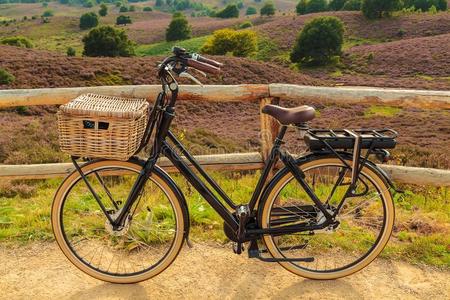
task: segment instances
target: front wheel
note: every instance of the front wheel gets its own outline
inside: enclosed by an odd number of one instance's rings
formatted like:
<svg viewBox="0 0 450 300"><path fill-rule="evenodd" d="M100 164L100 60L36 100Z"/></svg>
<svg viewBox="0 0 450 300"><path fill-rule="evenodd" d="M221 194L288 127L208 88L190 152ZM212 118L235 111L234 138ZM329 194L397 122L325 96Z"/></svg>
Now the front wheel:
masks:
<svg viewBox="0 0 450 300"><path fill-rule="evenodd" d="M151 278L166 269L174 260L182 247L184 235L186 210L173 183L163 171L156 167L146 182L142 192L129 211L126 221L120 228L113 228L106 215L78 172L74 172L66 178L56 193L52 208L52 225L56 241L67 258L78 268L89 275L98 279L114 283L134 283ZM83 172L95 191L99 196L101 202L112 219L116 218L122 209L142 167L140 163L116 161L96 161L82 166Z"/></svg>
<svg viewBox="0 0 450 300"><path fill-rule="evenodd" d="M352 171L344 165L338 158L332 157L312 158L298 162L298 166L305 174L305 180L331 214L336 210L343 198L345 199L336 219L339 223L338 227L276 236L272 235L264 235L263 240L270 254L276 258L313 258L313 262L279 262L283 267L298 275L313 279L335 279L353 274L365 267L376 258L386 245L392 232L394 221L394 206L389 187L379 173L373 167L366 165L362 170L358 180L355 195L344 198L345 193L349 186ZM317 225L326 220L324 216L290 172L284 168L274 179L261 203L259 217L261 228L278 228L289 225L300 224ZM346 161L351 166L351 160Z"/></svg>

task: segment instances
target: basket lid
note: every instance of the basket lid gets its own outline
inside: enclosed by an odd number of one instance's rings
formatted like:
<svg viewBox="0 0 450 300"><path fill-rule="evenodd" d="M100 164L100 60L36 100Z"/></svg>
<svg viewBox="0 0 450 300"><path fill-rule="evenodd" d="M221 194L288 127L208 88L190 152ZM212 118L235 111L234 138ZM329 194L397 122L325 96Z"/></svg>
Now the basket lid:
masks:
<svg viewBox="0 0 450 300"><path fill-rule="evenodd" d="M70 102L61 106L60 105L60 110L64 113L72 115L86 116L84 115L103 117L133 118L140 118L147 110L149 105L146 99L141 99L125 98L92 94L84 94L76 98Z"/></svg>

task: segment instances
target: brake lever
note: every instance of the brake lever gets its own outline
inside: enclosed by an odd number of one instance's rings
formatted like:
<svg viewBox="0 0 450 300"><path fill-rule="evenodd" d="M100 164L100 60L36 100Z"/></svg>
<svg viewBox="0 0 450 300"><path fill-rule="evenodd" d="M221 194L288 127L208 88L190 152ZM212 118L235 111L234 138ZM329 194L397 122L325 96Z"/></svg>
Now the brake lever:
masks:
<svg viewBox="0 0 450 300"><path fill-rule="evenodd" d="M202 75L206 78L207 76L208 75L204 72L200 70L194 68L190 68L196 71Z"/></svg>
<svg viewBox="0 0 450 300"><path fill-rule="evenodd" d="M185 72L183 72L179 74L179 77L182 77L187 78L191 80L199 85L203 87L203 85L199 80L189 73ZM206 74L205 75L206 77Z"/></svg>

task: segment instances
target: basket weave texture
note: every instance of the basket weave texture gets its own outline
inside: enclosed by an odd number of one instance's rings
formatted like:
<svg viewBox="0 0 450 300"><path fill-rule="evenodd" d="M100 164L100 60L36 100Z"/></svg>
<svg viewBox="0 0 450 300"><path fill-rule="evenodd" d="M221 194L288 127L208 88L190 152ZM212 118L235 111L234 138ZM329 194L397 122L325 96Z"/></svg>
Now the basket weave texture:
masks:
<svg viewBox="0 0 450 300"><path fill-rule="evenodd" d="M74 156L127 160L138 150L146 127L148 115L148 111L149 103L144 99L135 99L114 97L92 94L88 94L80 96L68 103L61 106L57 114L58 123L59 141L61 150Z"/></svg>

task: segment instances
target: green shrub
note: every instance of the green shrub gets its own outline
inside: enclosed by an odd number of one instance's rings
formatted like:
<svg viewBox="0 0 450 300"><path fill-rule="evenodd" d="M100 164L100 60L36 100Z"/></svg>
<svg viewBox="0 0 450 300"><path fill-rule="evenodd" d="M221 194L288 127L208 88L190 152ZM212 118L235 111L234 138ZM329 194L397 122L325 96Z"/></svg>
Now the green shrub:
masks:
<svg viewBox="0 0 450 300"><path fill-rule="evenodd" d="M100 16L105 17L108 13L108 6L107 8L106 4L102 3L100 6L100 8L98 12Z"/></svg>
<svg viewBox="0 0 450 300"><path fill-rule="evenodd" d="M84 44L84 48L83 55L96 57L101 56L117 57L118 56L134 56L134 48L135 46L133 42L129 40L126 34L123 30L116 29L110 26L102 26L97 28L92 29L82 40Z"/></svg>
<svg viewBox="0 0 450 300"><path fill-rule="evenodd" d="M99 22L97 14L93 12L88 12L90 13L86 13L81 16L80 19L79 25L80 29L84 30L96 27L97 25L98 27Z"/></svg>
<svg viewBox="0 0 450 300"><path fill-rule="evenodd" d="M318 12L328 11L328 7L327 0L302 0L300 1L299 1L296 7L296 13L300 15Z"/></svg>
<svg viewBox="0 0 450 300"><path fill-rule="evenodd" d="M297 3L296 10L296 11L298 15L302 15L307 13L307 10L308 0L301 0Z"/></svg>
<svg viewBox="0 0 450 300"><path fill-rule="evenodd" d="M15 81L15 77L7 71L1 68L0 69L0 84L9 84Z"/></svg>
<svg viewBox="0 0 450 300"><path fill-rule="evenodd" d="M201 49L200 51L207 54L216 55L225 55L229 53L235 56L245 57L254 54L257 50L257 36L255 32L250 30L246 30L238 31L230 29L222 29L214 32L212 37L208 39Z"/></svg>
<svg viewBox="0 0 450 300"><path fill-rule="evenodd" d="M135 12L136 11L136 7L133 5L132 4L129 8L130 13L131 12Z"/></svg>
<svg viewBox="0 0 450 300"><path fill-rule="evenodd" d="M118 2L115 2L115 6L118 8L122 7L123 5L124 4L120 1L116 1Z"/></svg>
<svg viewBox="0 0 450 300"><path fill-rule="evenodd" d="M266 2L260 10L260 15L263 16L270 16L275 15L276 10L275 6L273 2L269 1L270 2Z"/></svg>
<svg viewBox="0 0 450 300"><path fill-rule="evenodd" d="M331 0L328 6L330 10L337 11L341 10L346 2L346 0Z"/></svg>
<svg viewBox="0 0 450 300"><path fill-rule="evenodd" d="M84 1L83 7L90 8L94 7L94 5L95 5L93 1L86 1L85 3Z"/></svg>
<svg viewBox="0 0 450 300"><path fill-rule="evenodd" d="M253 15L257 14L257 9L254 7L249 6L246 11L246 15Z"/></svg>
<svg viewBox="0 0 450 300"><path fill-rule="evenodd" d="M307 4L307 13L309 13L322 12L327 10L327 1L325 0L309 0Z"/></svg>
<svg viewBox="0 0 450 300"><path fill-rule="evenodd" d="M359 11L361 10L362 0L350 0L346 1L342 9L342 10L347 11Z"/></svg>
<svg viewBox="0 0 450 300"><path fill-rule="evenodd" d="M15 37L10 37L4 38L0 40L0 44L8 45L17 47L26 48L33 48L33 45L29 39L25 37L21 36L13 36Z"/></svg>
<svg viewBox="0 0 450 300"><path fill-rule="evenodd" d="M172 20L170 24L166 31L166 41L170 41L185 40L190 38L191 36L191 27L188 22L185 16L181 13L175 13L172 18Z"/></svg>
<svg viewBox="0 0 450 300"><path fill-rule="evenodd" d="M72 56L70 57L76 56L76 50L74 48L70 47L67 49L66 55L67 53L67 56Z"/></svg>
<svg viewBox="0 0 450 300"><path fill-rule="evenodd" d="M239 16L239 10L236 4L231 4L229 5L228 5L222 10L218 12L217 12L215 16L219 18L238 18Z"/></svg>
<svg viewBox="0 0 450 300"><path fill-rule="evenodd" d="M124 12L128 12L128 7L127 7L123 5L122 5L119 10L119 12L123 13Z"/></svg>
<svg viewBox="0 0 450 300"><path fill-rule="evenodd" d="M435 6L436 10L439 11L446 11L448 7L447 6L447 1L445 0L407 0L405 1L404 2L404 7L409 8L413 7L418 10L425 12L429 11L432 6Z"/></svg>
<svg viewBox="0 0 450 300"><path fill-rule="evenodd" d="M54 14L52 10L46 10L42 15L42 17L46 18L54 16Z"/></svg>
<svg viewBox="0 0 450 300"><path fill-rule="evenodd" d="M400 6L400 0L363 0L361 7L361 10L364 15L365 16L370 19L382 18L384 15L388 15L393 11L397 10Z"/></svg>
<svg viewBox="0 0 450 300"><path fill-rule="evenodd" d="M292 62L313 65L322 65L328 63L335 56L341 54L341 51L343 42L344 26L341 20L335 17L317 17L305 24L297 39L290 56Z"/></svg>
<svg viewBox="0 0 450 300"><path fill-rule="evenodd" d="M240 24L239 24L238 28L239 26L239 29L244 29L249 28L253 26L253 23L250 21L246 21L244 22Z"/></svg>
<svg viewBox="0 0 450 300"><path fill-rule="evenodd" d="M121 15L117 17L116 21L116 25L122 25L131 24L132 22L131 17L129 16Z"/></svg>
<svg viewBox="0 0 450 300"><path fill-rule="evenodd" d="M144 7L143 10L145 12L150 12L154 10L150 7L148 6L146 7Z"/></svg>

